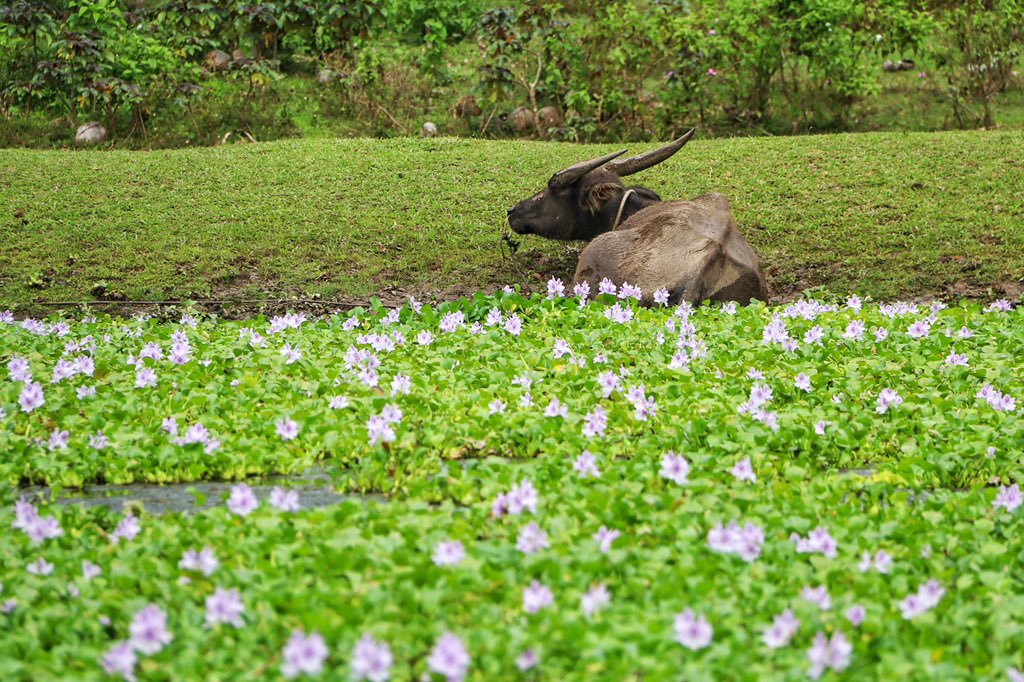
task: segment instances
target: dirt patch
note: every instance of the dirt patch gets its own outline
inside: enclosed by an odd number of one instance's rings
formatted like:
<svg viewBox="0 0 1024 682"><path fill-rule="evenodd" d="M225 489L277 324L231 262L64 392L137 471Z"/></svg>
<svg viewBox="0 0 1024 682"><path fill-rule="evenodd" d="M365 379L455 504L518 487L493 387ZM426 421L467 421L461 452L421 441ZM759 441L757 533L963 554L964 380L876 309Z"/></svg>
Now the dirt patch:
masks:
<svg viewBox="0 0 1024 682"><path fill-rule="evenodd" d="M961 280L945 286L942 296L952 298L990 299L994 297L1002 297L1011 300L1019 300L1024 294L1024 282L1019 281L1007 280L989 284L982 284L966 280Z"/></svg>

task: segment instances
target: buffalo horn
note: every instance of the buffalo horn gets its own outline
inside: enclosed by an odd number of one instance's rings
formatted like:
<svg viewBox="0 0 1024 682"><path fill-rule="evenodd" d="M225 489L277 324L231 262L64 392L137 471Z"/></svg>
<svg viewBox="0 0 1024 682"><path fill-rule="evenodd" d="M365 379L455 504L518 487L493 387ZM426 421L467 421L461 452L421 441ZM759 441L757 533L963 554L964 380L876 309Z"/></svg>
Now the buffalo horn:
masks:
<svg viewBox="0 0 1024 682"><path fill-rule="evenodd" d="M603 165L625 153L625 149L603 156L575 164L565 169L554 174L547 185L551 188L556 189L568 186L580 178L587 173Z"/></svg>
<svg viewBox="0 0 1024 682"><path fill-rule="evenodd" d="M695 133L695 129L691 129L681 137L674 141L655 150L641 154L613 163L608 164L607 169L620 177L624 177L639 172L664 161L673 155L687 143Z"/></svg>

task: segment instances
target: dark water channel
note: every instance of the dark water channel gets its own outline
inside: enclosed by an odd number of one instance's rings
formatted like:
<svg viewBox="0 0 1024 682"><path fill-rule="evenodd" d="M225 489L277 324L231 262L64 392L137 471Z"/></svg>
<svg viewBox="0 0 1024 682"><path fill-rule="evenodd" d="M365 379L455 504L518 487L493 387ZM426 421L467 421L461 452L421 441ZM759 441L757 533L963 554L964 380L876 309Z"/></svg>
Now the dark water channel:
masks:
<svg viewBox="0 0 1024 682"><path fill-rule="evenodd" d="M56 501L60 505L75 505L88 507L105 506L118 512L127 505L140 505L147 513L192 512L224 505L232 487L239 482L219 482L197 481L185 483L163 484L142 483L123 485L89 485L80 490L62 489ZM277 486L296 491L302 508L313 508L336 504L347 499L373 499L382 501L387 499L380 495L358 495L340 494L333 489L330 476L324 470L310 470L297 475L268 477L244 482L253 490L261 505L266 504L271 490ZM52 490L44 485L22 489L28 499L51 499ZM196 503L199 496L205 498L202 505Z"/></svg>

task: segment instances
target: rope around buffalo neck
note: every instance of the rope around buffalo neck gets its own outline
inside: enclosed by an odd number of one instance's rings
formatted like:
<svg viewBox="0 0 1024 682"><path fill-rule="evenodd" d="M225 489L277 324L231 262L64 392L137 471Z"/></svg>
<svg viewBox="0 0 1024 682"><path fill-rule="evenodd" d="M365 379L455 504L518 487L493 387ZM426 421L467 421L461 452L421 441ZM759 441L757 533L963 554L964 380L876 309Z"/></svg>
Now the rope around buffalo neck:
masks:
<svg viewBox="0 0 1024 682"><path fill-rule="evenodd" d="M620 202L620 205L612 228L613 232L618 226L627 200L628 200L629 196L635 193L633 189L628 189L624 194Z"/></svg>

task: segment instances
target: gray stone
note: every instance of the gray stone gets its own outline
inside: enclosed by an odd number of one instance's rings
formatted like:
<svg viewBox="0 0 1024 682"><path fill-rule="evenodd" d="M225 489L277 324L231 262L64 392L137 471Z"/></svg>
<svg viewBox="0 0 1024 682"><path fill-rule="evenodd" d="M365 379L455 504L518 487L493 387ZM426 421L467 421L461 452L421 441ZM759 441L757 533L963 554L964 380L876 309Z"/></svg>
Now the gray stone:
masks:
<svg viewBox="0 0 1024 682"><path fill-rule="evenodd" d="M79 127L76 132L75 139L76 144L98 144L104 142L107 138L107 131L105 127L98 122L92 121L84 124Z"/></svg>

